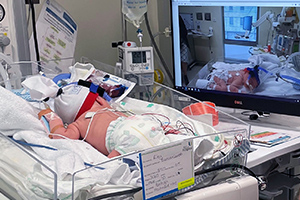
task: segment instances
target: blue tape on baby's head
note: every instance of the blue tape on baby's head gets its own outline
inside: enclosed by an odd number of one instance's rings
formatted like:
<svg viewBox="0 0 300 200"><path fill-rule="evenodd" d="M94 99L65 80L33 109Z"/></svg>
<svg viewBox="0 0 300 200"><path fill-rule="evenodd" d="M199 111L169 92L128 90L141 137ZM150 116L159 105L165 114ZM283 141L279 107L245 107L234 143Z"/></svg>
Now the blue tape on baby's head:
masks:
<svg viewBox="0 0 300 200"><path fill-rule="evenodd" d="M257 68L259 68L257 64L254 68L249 68L248 66L247 70L249 71L248 81L251 77L255 77L256 80L258 85L260 84L260 81L258 73L259 69Z"/></svg>
<svg viewBox="0 0 300 200"><path fill-rule="evenodd" d="M91 83L90 87L90 91L94 93L98 93L97 92L99 86L92 83Z"/></svg>

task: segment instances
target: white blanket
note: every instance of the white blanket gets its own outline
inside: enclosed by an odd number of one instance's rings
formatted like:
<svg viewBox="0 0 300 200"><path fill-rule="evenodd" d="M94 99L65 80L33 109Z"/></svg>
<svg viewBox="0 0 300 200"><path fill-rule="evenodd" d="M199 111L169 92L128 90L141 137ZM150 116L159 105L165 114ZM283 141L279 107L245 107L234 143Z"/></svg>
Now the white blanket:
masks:
<svg viewBox="0 0 300 200"><path fill-rule="evenodd" d="M24 130L32 130L36 132L42 133L44 132L44 128L37 118L38 110L32 106L26 101L20 97L16 96L15 94L4 88L0 86L0 102L1 108L0 117L1 121L0 126L0 131L4 134L10 136L19 131Z"/></svg>

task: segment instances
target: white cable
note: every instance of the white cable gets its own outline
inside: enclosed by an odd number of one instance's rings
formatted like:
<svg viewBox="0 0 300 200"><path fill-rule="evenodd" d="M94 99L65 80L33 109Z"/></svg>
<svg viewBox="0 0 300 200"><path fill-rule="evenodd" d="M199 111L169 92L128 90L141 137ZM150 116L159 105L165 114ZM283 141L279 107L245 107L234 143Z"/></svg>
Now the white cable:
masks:
<svg viewBox="0 0 300 200"><path fill-rule="evenodd" d="M114 109L102 108L104 109L101 109L93 113L91 117L90 121L88 125L86 133L83 139L81 140L84 141L85 141L86 137L87 138L92 122L95 115L100 113L104 113L106 111L112 111L110 112L120 117L122 115L120 115L115 112L118 112Z"/></svg>
<svg viewBox="0 0 300 200"><path fill-rule="evenodd" d="M112 109L104 108L102 109L97 111L93 113L93 116L92 114L91 119L88 125L88 126L85 136L81 141L85 141L86 137L87 138L89 131L89 130L91 126L92 121L95 115L101 113L105 112L106 111L113 111L110 113L112 113L120 117L122 115L120 115L114 112L117 110ZM60 134L50 133L48 134L50 135L57 136L61 137L65 139L71 140L73 140L65 136ZM101 112L102 110L103 112Z"/></svg>
<svg viewBox="0 0 300 200"><path fill-rule="evenodd" d="M89 132L90 127L94 117L98 111L96 112L94 112L92 116L88 125L86 133L83 139L82 140L82 141L86 141L84 140L86 139Z"/></svg>

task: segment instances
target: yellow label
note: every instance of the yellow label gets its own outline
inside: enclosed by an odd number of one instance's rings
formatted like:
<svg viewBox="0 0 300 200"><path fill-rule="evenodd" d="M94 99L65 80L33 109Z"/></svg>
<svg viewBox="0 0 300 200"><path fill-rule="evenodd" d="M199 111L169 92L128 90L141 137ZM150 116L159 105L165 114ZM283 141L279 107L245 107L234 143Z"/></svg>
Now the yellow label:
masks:
<svg viewBox="0 0 300 200"><path fill-rule="evenodd" d="M178 190L180 190L189 186L193 185L195 181L194 178L194 177L191 178L186 180L178 183Z"/></svg>

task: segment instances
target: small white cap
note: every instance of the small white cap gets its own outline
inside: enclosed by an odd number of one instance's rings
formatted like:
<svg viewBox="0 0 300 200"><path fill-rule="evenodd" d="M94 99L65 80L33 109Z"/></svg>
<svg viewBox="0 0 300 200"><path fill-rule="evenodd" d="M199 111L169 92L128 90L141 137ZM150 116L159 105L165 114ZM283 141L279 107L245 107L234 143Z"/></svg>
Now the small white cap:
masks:
<svg viewBox="0 0 300 200"><path fill-rule="evenodd" d="M90 91L88 87L80 86L76 84L71 84L62 88L62 94L55 98L54 103L54 110L61 118L65 123L72 123L77 115L79 111Z"/></svg>
<svg viewBox="0 0 300 200"><path fill-rule="evenodd" d="M45 77L41 75L35 75L25 79L22 83L22 86L31 92L30 93L32 99L40 101L43 100L48 97L55 98L58 90L60 88L49 78Z"/></svg>

